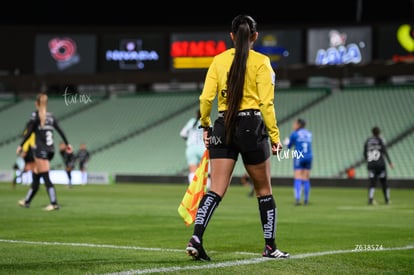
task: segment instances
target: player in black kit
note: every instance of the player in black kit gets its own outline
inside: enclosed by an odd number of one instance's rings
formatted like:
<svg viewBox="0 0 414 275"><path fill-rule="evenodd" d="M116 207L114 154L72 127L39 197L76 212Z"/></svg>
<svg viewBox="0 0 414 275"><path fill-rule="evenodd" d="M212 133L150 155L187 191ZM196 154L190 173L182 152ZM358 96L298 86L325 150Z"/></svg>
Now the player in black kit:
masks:
<svg viewBox="0 0 414 275"><path fill-rule="evenodd" d="M368 204L370 205L374 204L374 193L378 178L382 186L383 193L386 205L390 203L390 191L387 183L386 160L392 169L394 167L392 163L388 154L386 146L380 135L381 132L379 127L373 127L372 130L372 136L367 139L364 145L364 157L367 163L368 174L369 180Z"/></svg>
<svg viewBox="0 0 414 275"><path fill-rule="evenodd" d="M74 169L76 160L76 157L72 150L69 148L67 148L67 145L63 142L61 142L59 146L59 150L65 166L65 170L68 176L68 187L71 188L72 186L72 170Z"/></svg>
<svg viewBox="0 0 414 275"><path fill-rule="evenodd" d="M27 193L25 199L17 201L20 206L28 208L32 200L36 194L39 188L41 177L43 180L49 197L50 203L44 210L49 211L58 210L59 206L57 199L55 188L49 177L50 161L53 157L55 152L54 145L54 131L56 129L69 149L72 148L67 139L66 136L52 113L47 112L47 108L48 97L46 93L38 93L35 104L37 111L33 112L26 132L21 143L17 148L17 152L21 151L23 145L33 132L35 133L35 146L33 149L35 160L35 169L33 172L33 180L30 188Z"/></svg>
<svg viewBox="0 0 414 275"><path fill-rule="evenodd" d="M86 184L87 182L87 165L90 159L90 154L86 147L86 144L81 142L80 147L76 155L76 159L79 163L79 168L81 172L81 178L82 184Z"/></svg>

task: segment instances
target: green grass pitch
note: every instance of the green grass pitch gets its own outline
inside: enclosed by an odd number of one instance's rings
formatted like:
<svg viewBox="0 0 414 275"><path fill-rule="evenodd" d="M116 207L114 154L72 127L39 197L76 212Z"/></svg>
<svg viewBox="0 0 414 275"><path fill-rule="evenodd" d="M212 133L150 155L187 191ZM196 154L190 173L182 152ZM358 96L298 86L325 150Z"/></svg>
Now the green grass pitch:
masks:
<svg viewBox="0 0 414 275"><path fill-rule="evenodd" d="M249 196L247 187L236 185L231 186L212 219L204 237L204 246L212 261L207 263L194 261L184 253L194 226L186 226L176 211L187 187L183 184L120 184L75 186L71 190L62 185L56 185L58 199L61 207L59 211L47 212L41 209L49 203L43 184L29 209L18 207L17 201L23 198L29 186L19 185L13 190L10 183L0 183L0 274L219 274L414 274L414 189L391 189L391 205L384 205L381 189L377 188L375 196L378 205L367 206L367 188L344 188L312 187L309 206L294 206L293 188L273 186L278 212L277 243L281 250L288 251L292 257L288 259L266 259L260 256L264 245L259 219L257 200Z"/></svg>

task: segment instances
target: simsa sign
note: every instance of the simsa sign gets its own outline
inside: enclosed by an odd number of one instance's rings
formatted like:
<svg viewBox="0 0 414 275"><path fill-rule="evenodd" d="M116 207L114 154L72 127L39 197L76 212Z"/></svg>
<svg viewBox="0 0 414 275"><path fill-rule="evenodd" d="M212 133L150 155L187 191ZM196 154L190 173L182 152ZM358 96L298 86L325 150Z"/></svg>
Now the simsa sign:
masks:
<svg viewBox="0 0 414 275"><path fill-rule="evenodd" d="M215 32L213 33L174 33L171 35L170 48L170 65L172 70L191 69L207 69L211 63L214 56L234 46L233 45L228 33Z"/></svg>

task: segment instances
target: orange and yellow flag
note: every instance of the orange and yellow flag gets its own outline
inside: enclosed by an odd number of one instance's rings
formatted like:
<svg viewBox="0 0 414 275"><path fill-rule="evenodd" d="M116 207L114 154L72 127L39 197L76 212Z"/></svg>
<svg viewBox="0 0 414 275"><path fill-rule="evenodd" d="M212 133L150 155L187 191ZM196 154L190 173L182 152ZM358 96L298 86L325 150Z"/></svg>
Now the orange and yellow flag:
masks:
<svg viewBox="0 0 414 275"><path fill-rule="evenodd" d="M199 203L204 195L206 191L207 187L208 174L209 168L209 154L207 148L198 166L194 176L186 191L182 200L178 208L178 212L180 216L184 219L184 223L188 226L192 224L195 220L196 215L198 208Z"/></svg>

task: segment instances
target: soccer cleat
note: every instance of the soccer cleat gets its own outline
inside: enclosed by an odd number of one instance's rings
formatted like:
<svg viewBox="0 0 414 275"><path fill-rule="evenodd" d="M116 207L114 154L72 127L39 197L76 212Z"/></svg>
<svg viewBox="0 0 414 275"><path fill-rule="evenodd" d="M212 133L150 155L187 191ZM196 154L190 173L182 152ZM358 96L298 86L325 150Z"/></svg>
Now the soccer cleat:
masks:
<svg viewBox="0 0 414 275"><path fill-rule="evenodd" d="M45 211L50 211L59 210L59 205L55 204L51 204L44 208Z"/></svg>
<svg viewBox="0 0 414 275"><path fill-rule="evenodd" d="M197 241L196 241L195 237L192 237L189 242L187 246L186 251L187 255L191 256L194 260L209 261L211 260L209 256L206 253L201 243Z"/></svg>
<svg viewBox="0 0 414 275"><path fill-rule="evenodd" d="M289 258L290 256L288 252L284 252L279 250L280 249L273 249L271 246L267 245L266 246L263 252L263 257L274 258Z"/></svg>
<svg viewBox="0 0 414 275"><path fill-rule="evenodd" d="M24 200L19 200L18 202L19 206L26 208L29 208L30 206L31 205Z"/></svg>

